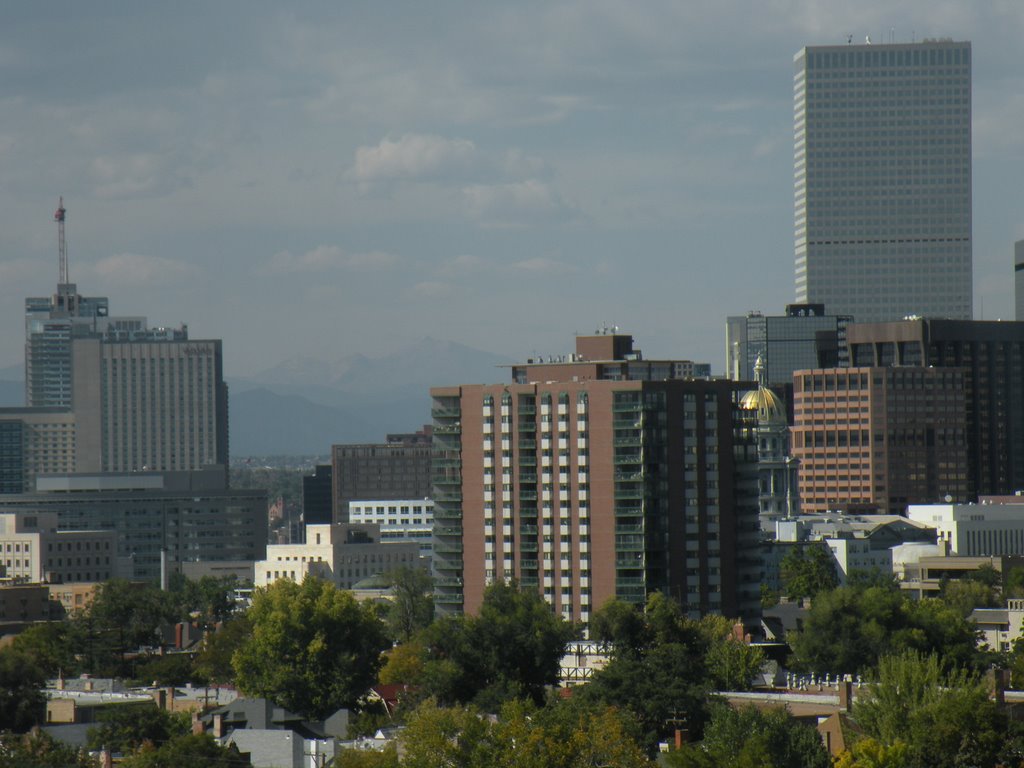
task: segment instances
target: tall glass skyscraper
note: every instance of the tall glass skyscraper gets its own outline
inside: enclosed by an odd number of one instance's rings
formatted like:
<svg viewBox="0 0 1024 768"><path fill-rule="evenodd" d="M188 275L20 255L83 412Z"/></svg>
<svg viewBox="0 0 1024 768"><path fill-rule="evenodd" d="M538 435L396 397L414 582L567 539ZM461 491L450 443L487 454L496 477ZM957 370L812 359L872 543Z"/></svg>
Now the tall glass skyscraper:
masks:
<svg viewBox="0 0 1024 768"><path fill-rule="evenodd" d="M835 314L853 316L857 322L887 321L911 315L963 319L972 318L971 131L971 43L927 39L921 43L806 47L794 56L795 212L796 302L824 303Z"/></svg>

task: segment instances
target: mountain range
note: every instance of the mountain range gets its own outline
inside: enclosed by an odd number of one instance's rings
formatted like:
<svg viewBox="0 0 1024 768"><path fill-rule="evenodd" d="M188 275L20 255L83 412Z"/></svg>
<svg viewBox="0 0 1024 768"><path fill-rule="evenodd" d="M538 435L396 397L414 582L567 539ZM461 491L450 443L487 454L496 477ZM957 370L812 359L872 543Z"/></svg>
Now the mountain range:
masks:
<svg viewBox="0 0 1024 768"><path fill-rule="evenodd" d="M229 393L230 447L232 456L302 455L326 453L334 443L382 442L388 433L416 431L431 421L429 388L464 383L491 383L508 379L508 375L496 367L513 362L505 357L452 342L425 337L393 354L377 357L356 354L332 362L303 356L289 359L252 376L228 377ZM0 369L0 406L21 406L24 401L23 369L19 366Z"/></svg>

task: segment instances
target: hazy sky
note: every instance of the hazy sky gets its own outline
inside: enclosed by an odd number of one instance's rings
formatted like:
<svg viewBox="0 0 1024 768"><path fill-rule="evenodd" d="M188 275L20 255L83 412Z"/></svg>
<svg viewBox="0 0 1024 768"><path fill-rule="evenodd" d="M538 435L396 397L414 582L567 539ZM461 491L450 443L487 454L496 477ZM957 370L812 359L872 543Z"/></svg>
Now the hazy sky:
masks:
<svg viewBox="0 0 1024 768"><path fill-rule="evenodd" d="M0 358L0 367L22 359L24 296L50 294L57 279L56 230L51 218L60 194L65 197L71 278L85 295L109 295L114 314L146 314L155 325L188 322L193 337L223 337L228 374L248 374L301 354L332 360L353 353L384 354L429 334L515 357L570 352L573 333L612 323L633 334L647 356L691 357L723 369L724 317L755 309L777 314L793 296L792 177L792 55L804 44L938 37L972 40L974 48L974 223L975 315L1012 319L1012 244L1024 235L1020 189L1024 174L1024 73L1018 42L1024 37L1024 5L1018 1L714 2L305 2L244 2L7 3L0 28Z"/></svg>

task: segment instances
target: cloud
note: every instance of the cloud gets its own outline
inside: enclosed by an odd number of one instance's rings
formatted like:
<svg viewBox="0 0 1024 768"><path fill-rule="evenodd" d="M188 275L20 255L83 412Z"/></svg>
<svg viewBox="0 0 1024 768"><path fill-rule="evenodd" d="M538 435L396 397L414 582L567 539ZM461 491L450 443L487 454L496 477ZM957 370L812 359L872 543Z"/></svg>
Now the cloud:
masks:
<svg viewBox="0 0 1024 768"><path fill-rule="evenodd" d="M455 294L455 287L451 284L439 281L424 281L413 286L412 290L415 295L425 298L443 298L451 296Z"/></svg>
<svg viewBox="0 0 1024 768"><path fill-rule="evenodd" d="M405 179L411 180L445 178L452 175L461 176L471 169L480 155L473 142L465 139L447 139L436 135L406 134L396 140L385 138L375 146L360 146L356 151L354 164L350 171L351 176L361 182L372 182Z"/></svg>
<svg viewBox="0 0 1024 768"><path fill-rule="evenodd" d="M294 254L289 251L282 251L273 255L261 270L266 274L310 273L348 269L366 271L388 269L397 264L399 260L397 256L383 251L374 251L362 253L349 253L336 246L321 245L302 254Z"/></svg>
<svg viewBox="0 0 1024 768"><path fill-rule="evenodd" d="M488 185L477 184L464 187L462 193L469 215L487 226L514 226L539 219L570 218L576 213L546 184L536 179L530 179L523 181L504 184Z"/></svg>
<svg viewBox="0 0 1024 768"><path fill-rule="evenodd" d="M128 253L122 253L105 257L85 269L92 272L99 281L128 286L161 286L196 278L199 274L199 269L193 265L161 257Z"/></svg>
<svg viewBox="0 0 1024 768"><path fill-rule="evenodd" d="M545 258L539 257L516 262L512 264L515 269L532 273L540 273L553 275L560 274L565 274L577 271L576 267L567 263Z"/></svg>

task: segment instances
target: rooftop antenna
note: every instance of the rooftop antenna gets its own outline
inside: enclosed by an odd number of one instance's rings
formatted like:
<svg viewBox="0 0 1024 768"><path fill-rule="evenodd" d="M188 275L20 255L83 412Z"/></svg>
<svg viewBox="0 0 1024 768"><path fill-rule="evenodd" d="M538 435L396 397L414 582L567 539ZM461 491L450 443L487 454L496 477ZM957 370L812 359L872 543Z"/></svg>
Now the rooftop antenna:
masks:
<svg viewBox="0 0 1024 768"><path fill-rule="evenodd" d="M65 228L66 210L63 205L62 195L59 199L59 206L54 215L54 220L58 225L59 253L59 284L64 285L68 283L68 267L65 234Z"/></svg>

